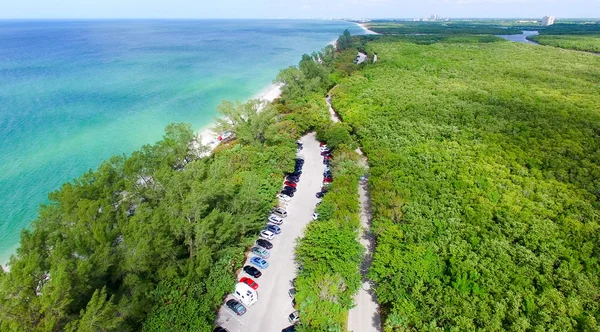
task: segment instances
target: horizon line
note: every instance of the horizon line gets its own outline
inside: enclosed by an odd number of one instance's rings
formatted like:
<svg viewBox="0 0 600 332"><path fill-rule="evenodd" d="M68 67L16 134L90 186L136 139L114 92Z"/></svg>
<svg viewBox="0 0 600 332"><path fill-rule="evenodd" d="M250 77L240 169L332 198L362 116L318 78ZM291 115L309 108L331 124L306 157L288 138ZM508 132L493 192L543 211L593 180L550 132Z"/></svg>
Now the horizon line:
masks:
<svg viewBox="0 0 600 332"><path fill-rule="evenodd" d="M129 20L317 20L340 21L348 21L358 23L368 23L368 21L383 20L408 20L428 18L429 17L404 17L392 18L388 17L372 18L334 18L330 17L324 18L309 17L303 18L232 18L223 17L221 18L211 17L111 17L55 17L26 17L20 18L0 17L0 20L57 20ZM538 19L541 17L443 17L437 20L438 22L445 19L453 20L454 19L478 19L501 20L528 19ZM585 20L600 20L600 17L556 17L557 20L566 20L570 19Z"/></svg>

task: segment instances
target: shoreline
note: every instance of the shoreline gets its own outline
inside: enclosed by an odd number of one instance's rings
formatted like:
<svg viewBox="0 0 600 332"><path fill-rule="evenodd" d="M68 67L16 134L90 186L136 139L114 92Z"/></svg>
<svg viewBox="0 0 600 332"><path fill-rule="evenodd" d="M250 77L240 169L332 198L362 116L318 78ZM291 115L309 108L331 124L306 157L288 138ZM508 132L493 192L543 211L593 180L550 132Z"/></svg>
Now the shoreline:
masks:
<svg viewBox="0 0 600 332"><path fill-rule="evenodd" d="M201 144L209 146L209 151L205 155L209 155L218 145L218 138L219 134L213 133L211 129L214 125L214 121L212 121L196 132L196 137L201 138ZM281 84L275 84L273 83L250 98L248 99L259 99L269 103L280 97L281 93ZM20 245L20 240L19 243L9 250L10 254L6 255L1 255L0 266L5 272L10 272L10 267L8 264L12 255L15 254Z"/></svg>
<svg viewBox="0 0 600 332"><path fill-rule="evenodd" d="M218 137L220 133L213 133L212 128L215 124L214 120L210 122L197 131L196 136L199 140L202 145L210 147L208 151L202 156L207 156L211 154L214 149L219 145ZM281 93L281 89L282 85L273 83L266 88L261 91L247 100L257 99L261 100L267 103L269 103L280 97Z"/></svg>
<svg viewBox="0 0 600 332"><path fill-rule="evenodd" d="M367 35L380 35L380 33L378 33L369 29L366 25L366 23L354 23L356 24L364 30Z"/></svg>

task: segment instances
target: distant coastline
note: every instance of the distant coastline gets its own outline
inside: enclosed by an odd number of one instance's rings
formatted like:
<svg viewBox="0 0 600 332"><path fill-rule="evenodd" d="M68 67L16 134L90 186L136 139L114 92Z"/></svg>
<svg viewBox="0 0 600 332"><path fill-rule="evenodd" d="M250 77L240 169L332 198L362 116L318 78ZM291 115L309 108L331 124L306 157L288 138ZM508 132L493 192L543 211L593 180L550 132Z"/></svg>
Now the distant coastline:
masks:
<svg viewBox="0 0 600 332"><path fill-rule="evenodd" d="M371 30L368 28L366 23L354 23L356 24L360 27L365 31L365 34L370 35L378 35L380 34L376 32Z"/></svg>

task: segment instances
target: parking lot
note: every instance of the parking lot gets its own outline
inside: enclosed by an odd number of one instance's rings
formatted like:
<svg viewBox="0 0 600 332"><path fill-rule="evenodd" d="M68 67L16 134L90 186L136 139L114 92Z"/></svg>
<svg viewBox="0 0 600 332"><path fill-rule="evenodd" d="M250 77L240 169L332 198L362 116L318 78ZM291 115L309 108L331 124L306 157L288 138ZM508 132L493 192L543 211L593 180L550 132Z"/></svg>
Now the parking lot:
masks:
<svg viewBox="0 0 600 332"><path fill-rule="evenodd" d="M297 266L294 260L294 252L297 238L302 236L304 228L312 219L312 215L318 200L315 195L321 188L325 166L323 165L318 142L313 132L301 138L304 145L303 149L299 154L305 161L295 195L287 205L286 209L288 214L281 226L282 232L272 240L273 246L268 259L269 267L260 271L264 274L259 278L251 278L259 284L258 293L258 302L247 308L247 312L242 316L238 316L224 305L220 308L216 323L231 332L279 332L290 324L287 316L295 310L292 305L292 300L288 294L288 290L293 287L291 283L296 276ZM238 279L248 275L240 270ZM226 300L234 297L230 294ZM248 255L249 259L255 255Z"/></svg>

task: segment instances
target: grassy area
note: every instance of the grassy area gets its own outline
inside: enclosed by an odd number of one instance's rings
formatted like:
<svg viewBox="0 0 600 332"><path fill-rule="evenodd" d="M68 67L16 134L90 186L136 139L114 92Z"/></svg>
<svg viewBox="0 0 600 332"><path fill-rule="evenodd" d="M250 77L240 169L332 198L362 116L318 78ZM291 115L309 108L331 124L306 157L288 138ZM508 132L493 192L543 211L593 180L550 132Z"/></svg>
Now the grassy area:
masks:
<svg viewBox="0 0 600 332"><path fill-rule="evenodd" d="M377 245L370 275L377 285L377 295L385 313L385 331L430 330L519 330L598 331L600 282L600 212L600 121L599 104L600 58L548 48L505 42L479 44L438 42L422 45L388 37L367 42L363 47L378 54L380 61L344 79L334 91L334 105L346 124L352 127L369 159L370 185Z"/></svg>
<svg viewBox="0 0 600 332"><path fill-rule="evenodd" d="M590 52L600 53L600 34L596 35L540 35L527 37L531 40L543 45L552 46L567 49Z"/></svg>

